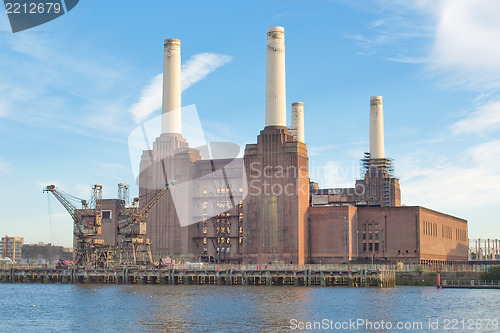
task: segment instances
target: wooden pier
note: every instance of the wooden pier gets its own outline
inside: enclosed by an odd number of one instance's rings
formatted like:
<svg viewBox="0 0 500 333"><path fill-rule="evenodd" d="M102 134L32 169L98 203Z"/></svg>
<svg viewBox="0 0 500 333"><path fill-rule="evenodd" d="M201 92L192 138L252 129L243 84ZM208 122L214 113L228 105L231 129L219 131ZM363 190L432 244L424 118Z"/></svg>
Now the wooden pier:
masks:
<svg viewBox="0 0 500 333"><path fill-rule="evenodd" d="M293 286L353 287L395 287L395 271L349 270L316 269L312 268L302 269L279 268L267 269L246 267L222 269L211 267L209 268L181 268L159 269L66 269L34 268L22 269L18 268L0 269L0 282L5 283L61 283L65 284L72 283L77 284L88 283L111 284L139 284L200 285L245 285L278 286L288 285Z"/></svg>

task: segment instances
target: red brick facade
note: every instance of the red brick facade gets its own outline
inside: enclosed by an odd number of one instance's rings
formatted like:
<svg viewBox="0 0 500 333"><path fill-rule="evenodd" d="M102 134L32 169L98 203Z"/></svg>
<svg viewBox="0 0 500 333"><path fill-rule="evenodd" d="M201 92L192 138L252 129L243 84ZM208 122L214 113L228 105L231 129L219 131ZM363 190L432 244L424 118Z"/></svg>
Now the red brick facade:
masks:
<svg viewBox="0 0 500 333"><path fill-rule="evenodd" d="M309 183L308 160L305 144L294 140L289 130L285 127L268 126L259 134L257 144L250 144L246 146L244 157L245 169L247 175L248 195L244 202L244 218L245 222L243 251L244 262L264 264L280 262L287 263L304 264L307 260L308 245L307 224L307 212L309 205Z"/></svg>

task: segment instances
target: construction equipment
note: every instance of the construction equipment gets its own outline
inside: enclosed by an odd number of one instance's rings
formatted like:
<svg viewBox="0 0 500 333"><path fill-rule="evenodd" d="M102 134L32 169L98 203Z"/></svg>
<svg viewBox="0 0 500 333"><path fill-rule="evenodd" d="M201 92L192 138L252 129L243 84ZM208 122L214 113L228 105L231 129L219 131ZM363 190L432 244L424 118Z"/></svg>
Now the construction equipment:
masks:
<svg viewBox="0 0 500 333"><path fill-rule="evenodd" d="M74 264L76 267L95 268L101 268L108 267L112 263L115 251L113 247L105 244L103 239L99 238L102 232L102 185L94 185L92 189L92 197L89 205L86 200L79 199L58 189L55 185L49 185L42 191L52 193L72 217L74 222ZM81 201L82 205L82 209L77 209L70 201L70 199L77 199Z"/></svg>
<svg viewBox="0 0 500 333"><path fill-rule="evenodd" d="M123 237L120 243L119 254L119 266L146 266L154 264L151 252L151 243L149 239L145 237L146 233L146 218L153 209L175 183L173 180L168 180L164 188L159 190L143 207L139 207L139 198L135 198L131 207L127 207L125 202L119 212L118 225L118 234ZM119 184L119 192L122 192L121 198L125 198L125 189L122 184Z"/></svg>

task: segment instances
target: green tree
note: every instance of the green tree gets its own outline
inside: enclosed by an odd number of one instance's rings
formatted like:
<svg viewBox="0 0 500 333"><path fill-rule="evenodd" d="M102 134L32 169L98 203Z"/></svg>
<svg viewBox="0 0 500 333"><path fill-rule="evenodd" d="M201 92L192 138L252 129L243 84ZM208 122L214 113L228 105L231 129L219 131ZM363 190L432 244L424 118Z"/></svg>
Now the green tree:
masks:
<svg viewBox="0 0 500 333"><path fill-rule="evenodd" d="M495 281L500 281L500 266L497 265L497 266L490 267L487 272L483 273L481 276L482 280Z"/></svg>

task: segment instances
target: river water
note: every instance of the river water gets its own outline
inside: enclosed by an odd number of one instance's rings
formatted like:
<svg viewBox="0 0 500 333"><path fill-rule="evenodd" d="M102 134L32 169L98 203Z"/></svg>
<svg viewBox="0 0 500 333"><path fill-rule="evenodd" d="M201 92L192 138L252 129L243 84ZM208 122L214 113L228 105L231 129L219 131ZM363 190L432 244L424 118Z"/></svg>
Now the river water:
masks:
<svg viewBox="0 0 500 333"><path fill-rule="evenodd" d="M147 285L73 285L51 284L0 284L0 332L9 332L220 332L313 331L306 328L314 328L318 331L393 332L500 332L500 290L438 289L431 287L401 287L385 289L309 287L221 286Z"/></svg>

